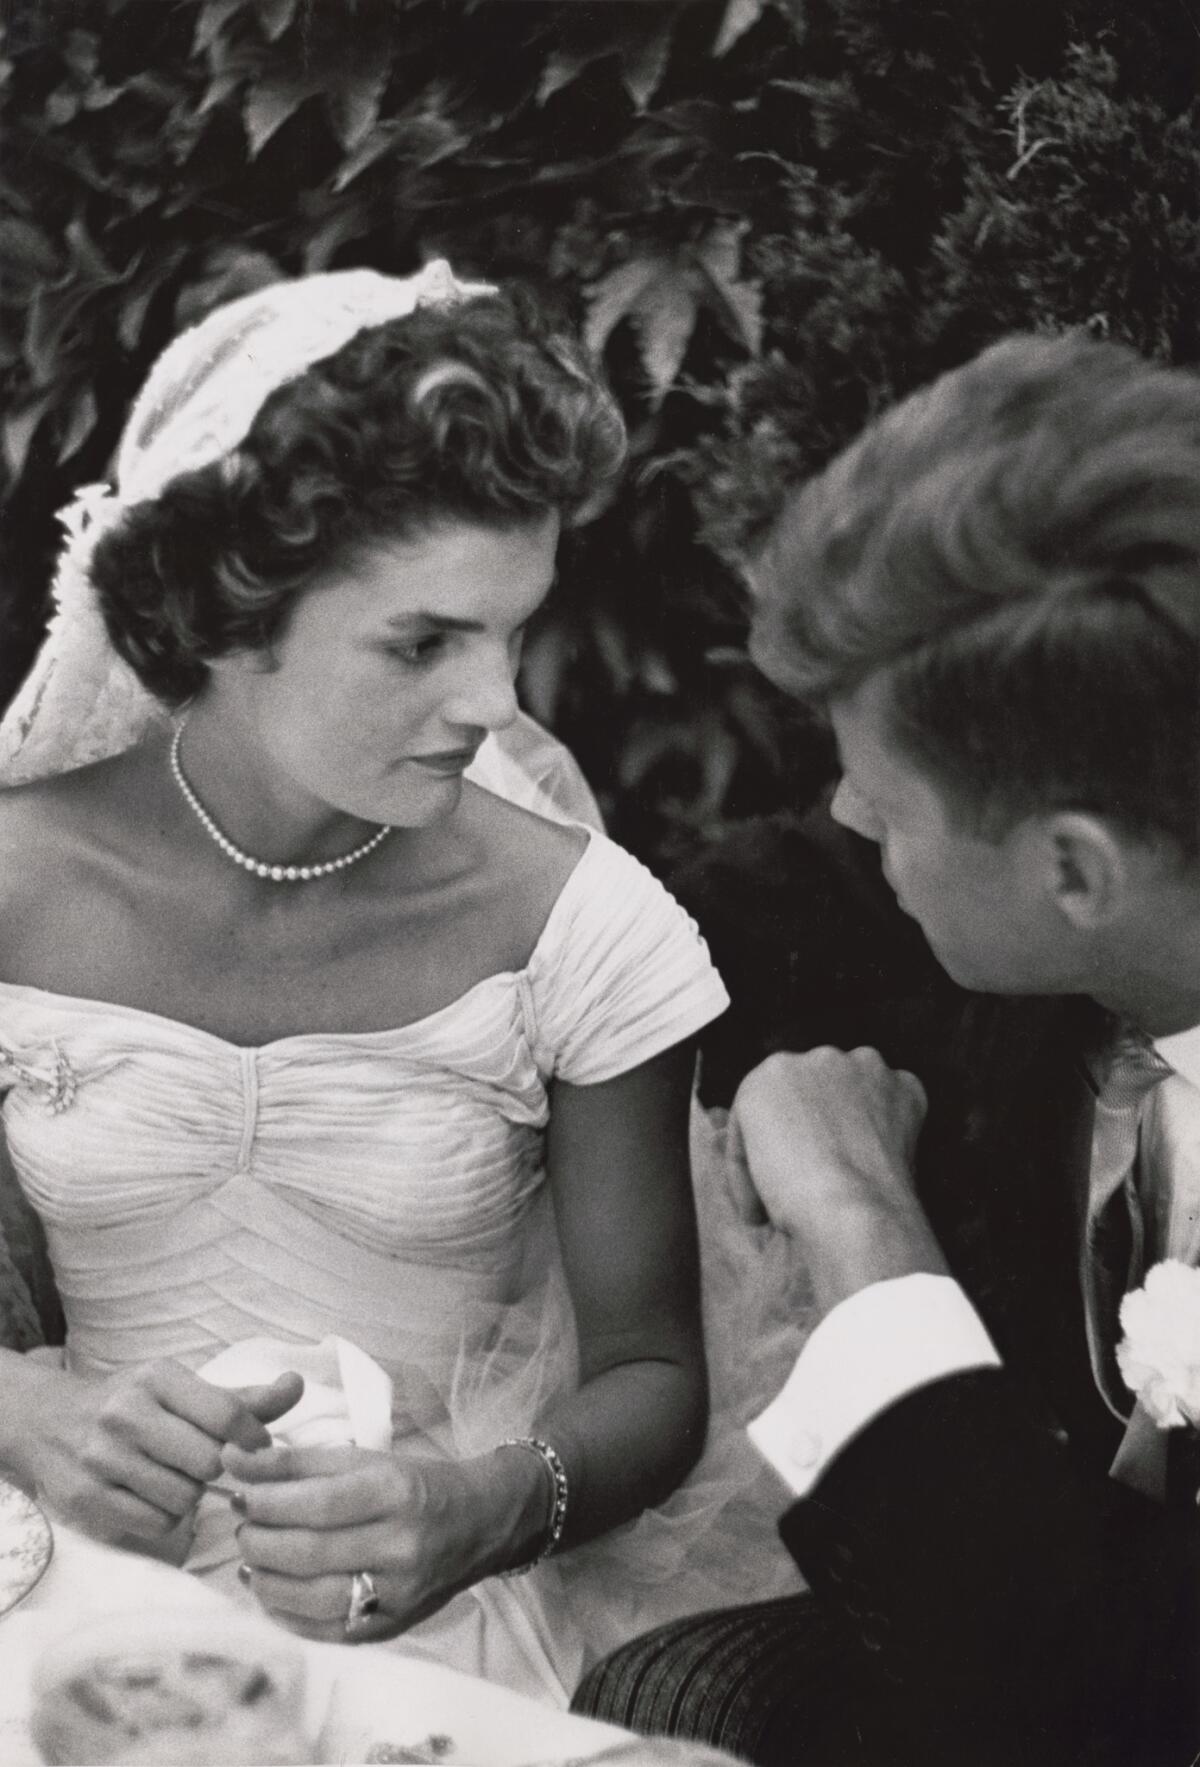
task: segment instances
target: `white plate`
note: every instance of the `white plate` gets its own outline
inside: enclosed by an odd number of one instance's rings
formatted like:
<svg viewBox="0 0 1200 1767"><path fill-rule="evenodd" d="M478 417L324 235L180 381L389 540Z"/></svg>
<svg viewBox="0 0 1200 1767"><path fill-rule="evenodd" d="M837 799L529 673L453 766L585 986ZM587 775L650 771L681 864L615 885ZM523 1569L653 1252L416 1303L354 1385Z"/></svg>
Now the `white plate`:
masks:
<svg viewBox="0 0 1200 1767"><path fill-rule="evenodd" d="M0 1479L0 1615L5 1614L35 1587L49 1564L53 1550L53 1539L49 1522L35 1501L14 1485Z"/></svg>
<svg viewBox="0 0 1200 1767"><path fill-rule="evenodd" d="M343 1645L308 1644L311 1689L324 1706L319 1759L336 1767L346 1763L428 1761L440 1767L526 1767L530 1763L582 1761L630 1738L628 1732L548 1707L438 1665L371 1648L349 1651Z"/></svg>

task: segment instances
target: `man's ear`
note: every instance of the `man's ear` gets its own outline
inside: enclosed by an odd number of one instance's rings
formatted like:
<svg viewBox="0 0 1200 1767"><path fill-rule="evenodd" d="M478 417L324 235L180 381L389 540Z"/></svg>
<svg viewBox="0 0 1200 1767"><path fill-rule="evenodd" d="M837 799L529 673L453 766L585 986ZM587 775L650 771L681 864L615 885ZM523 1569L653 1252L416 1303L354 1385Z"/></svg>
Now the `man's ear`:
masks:
<svg viewBox="0 0 1200 1767"><path fill-rule="evenodd" d="M1047 885L1058 909L1076 932L1087 934L1102 930L1121 917L1128 902L1134 867L1134 854L1107 820L1085 812L1063 811L1046 816L1042 824L1042 843Z"/></svg>

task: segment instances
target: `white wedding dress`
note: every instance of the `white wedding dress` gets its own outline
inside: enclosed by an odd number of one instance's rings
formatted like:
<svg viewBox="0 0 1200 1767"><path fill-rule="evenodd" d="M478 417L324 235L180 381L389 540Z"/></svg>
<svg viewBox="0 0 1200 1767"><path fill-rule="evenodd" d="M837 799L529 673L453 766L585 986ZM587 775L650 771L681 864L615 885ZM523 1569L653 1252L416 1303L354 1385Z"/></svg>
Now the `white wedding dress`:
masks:
<svg viewBox="0 0 1200 1767"><path fill-rule="evenodd" d="M266 1338L297 1349L343 1338L366 1352L392 1379L392 1446L399 1455L471 1454L531 1429L542 1401L576 1383L574 1334L544 1178L542 1143L552 1077L587 1085L618 1075L696 1031L723 1009L725 992L693 924L647 870L595 831L523 970L491 976L430 1017L386 1032L296 1035L252 1049L149 1012L0 983L0 1081L6 1137L21 1187L43 1222L68 1325L67 1366L102 1372L165 1356L199 1369L228 1347ZM701 1466L664 1507L521 1578L484 1581L393 1644L561 1704L591 1660L649 1626L710 1606L769 1597L798 1587L773 1527L783 1496L749 1449L740 1425L780 1384L797 1345L802 1306L781 1243L734 1220L721 1199L719 1146L697 1119L715 1425ZM250 1601L232 1575L237 1555L226 1499L206 1497L190 1567Z"/></svg>

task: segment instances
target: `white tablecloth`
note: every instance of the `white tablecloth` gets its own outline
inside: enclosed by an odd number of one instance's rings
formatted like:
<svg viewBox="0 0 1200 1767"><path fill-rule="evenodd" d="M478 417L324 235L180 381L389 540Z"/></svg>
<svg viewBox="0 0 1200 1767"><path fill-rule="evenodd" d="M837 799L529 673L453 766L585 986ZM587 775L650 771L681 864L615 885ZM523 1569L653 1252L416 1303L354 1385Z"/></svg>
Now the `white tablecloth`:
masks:
<svg viewBox="0 0 1200 1767"><path fill-rule="evenodd" d="M542 1706L480 1680L375 1647L347 1647L299 1642L309 1662L308 1721L324 1762L361 1762L370 1749L386 1743L412 1747L434 1734L454 1738L453 1767L524 1767L528 1763L588 1757L624 1738L624 1732ZM40 1767L28 1729L30 1676L37 1655L48 1643L86 1621L150 1608L238 1613L223 1597L180 1570L98 1544L56 1523L54 1558L38 1586L0 1621L0 1762L3 1767Z"/></svg>

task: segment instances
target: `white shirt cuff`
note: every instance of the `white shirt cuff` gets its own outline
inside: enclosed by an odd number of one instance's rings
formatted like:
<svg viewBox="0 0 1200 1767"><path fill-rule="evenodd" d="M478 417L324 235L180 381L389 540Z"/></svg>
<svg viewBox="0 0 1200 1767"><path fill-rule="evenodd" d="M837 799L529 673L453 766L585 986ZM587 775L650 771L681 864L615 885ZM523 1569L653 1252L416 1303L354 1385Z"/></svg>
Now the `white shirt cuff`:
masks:
<svg viewBox="0 0 1200 1767"><path fill-rule="evenodd" d="M813 1330L780 1394L747 1428L752 1441L798 1498L807 1495L842 1448L870 1422L910 1392L952 1374L1001 1364L999 1357L977 1313L958 1284L949 1276L917 1273L871 1284L835 1306Z"/></svg>

